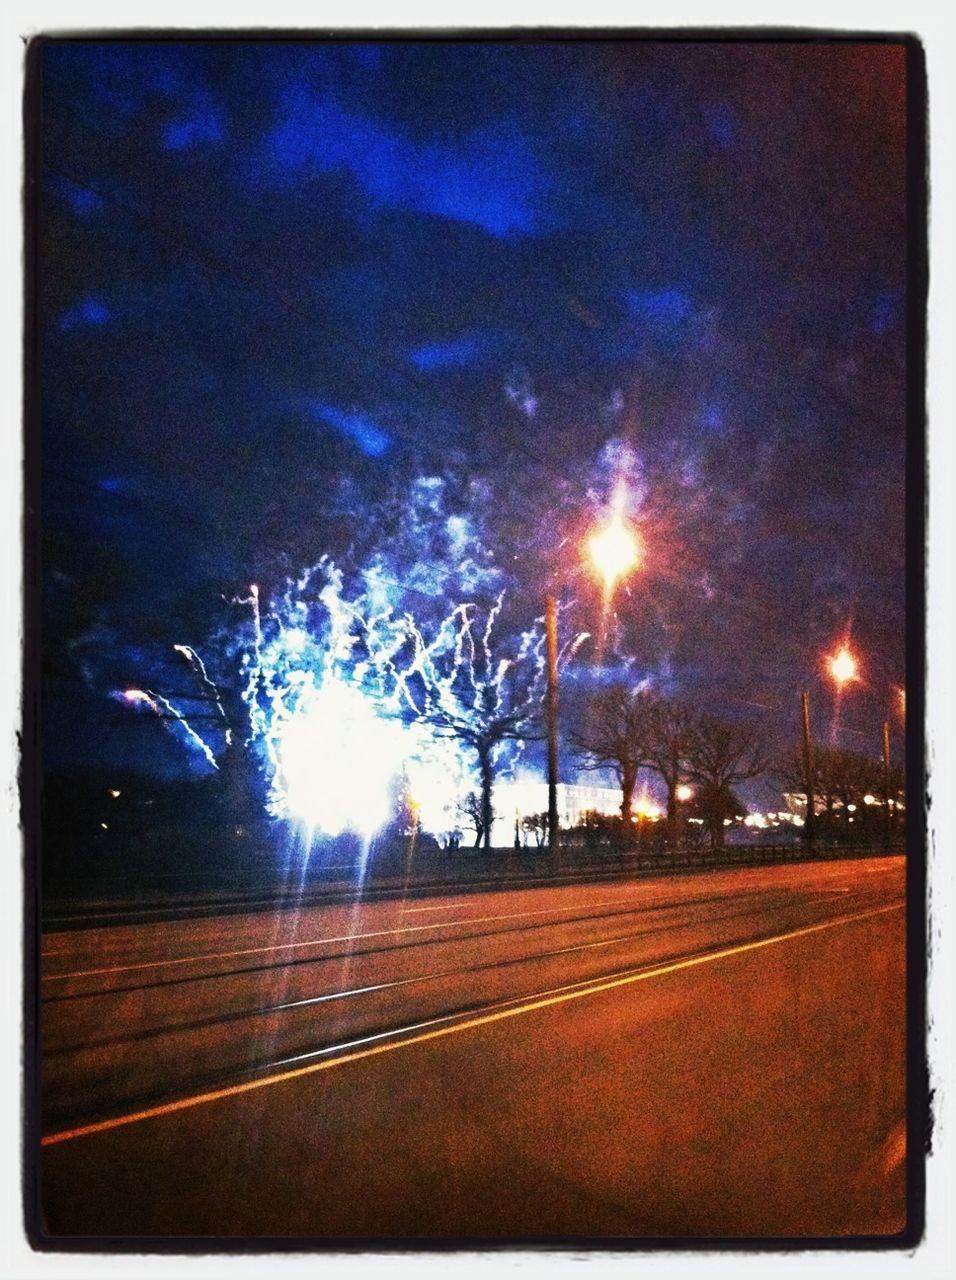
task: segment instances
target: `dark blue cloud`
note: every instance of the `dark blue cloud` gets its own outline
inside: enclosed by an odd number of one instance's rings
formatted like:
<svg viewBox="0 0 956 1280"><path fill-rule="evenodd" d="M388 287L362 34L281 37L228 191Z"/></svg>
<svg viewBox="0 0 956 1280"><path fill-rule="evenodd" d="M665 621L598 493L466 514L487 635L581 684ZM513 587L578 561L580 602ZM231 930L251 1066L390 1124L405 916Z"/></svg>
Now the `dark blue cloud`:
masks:
<svg viewBox="0 0 956 1280"><path fill-rule="evenodd" d="M676 327L691 318L693 310L690 299L686 293L675 287L629 291L627 297L628 308L633 316L655 332L663 334L670 332Z"/></svg>
<svg viewBox="0 0 956 1280"><path fill-rule="evenodd" d="M93 191L62 178L57 178L53 185L58 194L63 198L75 214L85 217L99 210L102 206L102 202L99 196Z"/></svg>
<svg viewBox="0 0 956 1280"><path fill-rule="evenodd" d="M92 296L88 296L62 313L59 324L62 330L67 331L82 327L106 325L112 318L112 314L109 308L100 300Z"/></svg>
<svg viewBox="0 0 956 1280"><path fill-rule="evenodd" d="M266 170L262 175L286 182L313 174L347 173L366 196L379 205L441 216L478 226L498 237L535 233L545 227L544 202L548 188L545 172L527 138L513 122L505 121L475 129L459 140L440 138L426 142L414 139L367 116L340 106L331 95L319 96L299 85L284 95L278 124L268 133L265 151Z"/></svg>
<svg viewBox="0 0 956 1280"><path fill-rule="evenodd" d="M474 363L482 355L484 344L475 334L465 334L454 338L426 343L413 348L409 354L409 358L413 365L423 372L465 367Z"/></svg>
<svg viewBox="0 0 956 1280"><path fill-rule="evenodd" d="M355 411L345 411L333 405L314 400L309 402L307 407L310 414L314 419L331 426L358 446L365 455L372 457L381 457L391 445L391 437L385 430L366 415Z"/></svg>
<svg viewBox="0 0 956 1280"><path fill-rule="evenodd" d="M169 150L177 151L189 148L201 143L219 144L223 138L223 122L220 113L209 104L198 108L188 115L170 122L163 131L163 144Z"/></svg>
<svg viewBox="0 0 956 1280"><path fill-rule="evenodd" d="M381 45L367 43L352 46L354 56L357 63L365 70L379 70L383 62L383 51Z"/></svg>
<svg viewBox="0 0 956 1280"><path fill-rule="evenodd" d="M171 98L182 87L185 61L181 49L172 45L123 42L49 44L44 51L44 68L47 75L66 81L72 76L79 76L78 88L96 108L123 119L143 111L153 97ZM111 124L108 118L93 122L100 126ZM87 105L82 99L75 104L81 108Z"/></svg>

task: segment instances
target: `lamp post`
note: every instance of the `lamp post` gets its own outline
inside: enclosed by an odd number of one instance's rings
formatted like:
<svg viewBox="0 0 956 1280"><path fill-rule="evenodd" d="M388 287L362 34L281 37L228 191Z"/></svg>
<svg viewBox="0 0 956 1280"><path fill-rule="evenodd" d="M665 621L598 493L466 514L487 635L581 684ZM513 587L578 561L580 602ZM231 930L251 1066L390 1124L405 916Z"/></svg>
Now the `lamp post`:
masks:
<svg viewBox="0 0 956 1280"><path fill-rule="evenodd" d="M806 839L808 846L812 850L815 838L815 804L814 761L808 692L804 690L801 697L803 740L803 764L806 795L806 817L805 821ZM845 643L839 650L825 659L826 669L835 683L837 699L846 683L858 679L858 662Z"/></svg>
<svg viewBox="0 0 956 1280"><path fill-rule="evenodd" d="M809 850L813 849L815 830L815 793L813 767L813 758L808 691L804 690L802 696L803 750L804 780L806 789L806 817L805 822L806 840Z"/></svg>
<svg viewBox="0 0 956 1280"><path fill-rule="evenodd" d="M840 699L845 686L859 680L859 662L849 648L847 642L843 642L838 650L825 659L826 669L835 686L834 701L834 715L831 727L831 746L836 746ZM809 715L805 693L804 695L805 740L809 739ZM812 842L812 833L808 837Z"/></svg>
<svg viewBox="0 0 956 1280"><path fill-rule="evenodd" d="M559 821L557 802L558 768L558 678L557 601L555 595L546 596L545 618L547 653L547 682L546 709L548 752L548 846L554 860L558 849ZM641 550L637 534L628 526L621 513L624 495L621 489L616 496L610 521L588 539L587 546L594 564L603 578L605 586L605 599L609 600L617 580L640 562Z"/></svg>
<svg viewBox="0 0 956 1280"><path fill-rule="evenodd" d="M546 614L547 669L548 673L547 687L548 789L548 846L553 859L557 852L559 825L557 803L558 757L557 728L558 705L557 700L558 671L557 658L557 600L552 594L546 598Z"/></svg>
<svg viewBox="0 0 956 1280"><path fill-rule="evenodd" d="M890 752L889 721L883 721L883 780L884 802L884 848L888 853L891 845L891 811L890 784Z"/></svg>

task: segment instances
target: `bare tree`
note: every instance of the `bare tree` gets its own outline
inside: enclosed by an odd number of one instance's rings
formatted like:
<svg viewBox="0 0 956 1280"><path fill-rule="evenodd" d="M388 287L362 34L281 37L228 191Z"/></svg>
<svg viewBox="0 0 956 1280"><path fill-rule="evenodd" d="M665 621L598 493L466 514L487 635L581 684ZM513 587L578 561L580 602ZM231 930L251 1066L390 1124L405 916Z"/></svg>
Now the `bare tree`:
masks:
<svg viewBox="0 0 956 1280"><path fill-rule="evenodd" d="M662 699L656 699L648 702L646 724L643 742L645 763L661 777L667 790L666 823L667 841L672 846L677 843L679 815L677 789L691 777L690 754L697 728L696 718L689 709L678 703Z"/></svg>
<svg viewBox="0 0 956 1280"><path fill-rule="evenodd" d="M881 794L882 789L882 768L876 762L855 752L833 749L827 749L819 752L818 771L820 775L821 788L825 794L835 796L846 813L850 804L862 805L864 794L871 793Z"/></svg>
<svg viewBox="0 0 956 1280"><path fill-rule="evenodd" d="M854 806L864 815L867 807L865 797L870 795L872 804L878 796L881 807L886 804L885 783L882 764L858 753L821 745L814 748L812 785L814 793L822 802L822 811L817 814L819 833L823 839L845 839L848 833L846 824ZM804 794L807 787L802 756L799 752L792 752L778 763L773 772L786 791ZM861 818L860 827L871 827L871 819ZM895 794L895 788L891 787L891 794Z"/></svg>
<svg viewBox="0 0 956 1280"><path fill-rule="evenodd" d="M865 796L880 797L882 804L886 802L884 777L882 764L858 753L835 748L824 748L817 751L816 769L819 792L824 796L827 830L830 836L842 842L850 836L849 824L854 807L859 812L858 832L867 824Z"/></svg>
<svg viewBox="0 0 956 1280"><path fill-rule="evenodd" d="M536 847L542 848L547 838L549 814L545 811L540 813L525 816L521 821L521 828L523 832L534 837Z"/></svg>
<svg viewBox="0 0 956 1280"><path fill-rule="evenodd" d="M524 633L509 656L493 655L490 635L497 610L491 610L481 635L475 635L472 606L461 606L457 612L457 642L444 656L444 665L432 654L425 705L415 718L431 727L437 737L453 737L473 749L478 761L481 808L481 842L489 849L493 819L492 793L496 766L502 745L508 741L525 742L540 737L539 721L544 687L544 666L540 658L543 634L538 627Z"/></svg>
<svg viewBox="0 0 956 1280"><path fill-rule="evenodd" d="M814 805L821 794L819 771L816 758L814 751L813 776L808 781L803 751L797 748L779 757L770 767L769 771L772 778L780 784L789 804L794 796L803 797L809 805L808 787L814 799ZM809 838L811 827L804 816L804 838Z"/></svg>
<svg viewBox="0 0 956 1280"><path fill-rule="evenodd" d="M478 848L481 844L486 828L485 815L481 796L476 793L470 793L459 801L456 810L457 814L463 819L463 824L475 831L475 838L474 847Z"/></svg>
<svg viewBox="0 0 956 1280"><path fill-rule="evenodd" d="M702 821L708 833L712 847L719 847L723 842L723 834L727 823L745 817L747 809L729 787L717 787L705 782L697 788L690 802L690 810L694 817Z"/></svg>
<svg viewBox="0 0 956 1280"><path fill-rule="evenodd" d="M437 736L453 737L471 747L477 755L480 787L481 824L482 828L480 839L486 849L490 847L491 830L494 818L492 796L498 748L506 741L527 741L537 735L533 732L538 710L537 706L526 705L508 712L482 706L480 699L460 715L446 707L432 708L422 719L433 727Z"/></svg>
<svg viewBox="0 0 956 1280"><path fill-rule="evenodd" d="M633 794L640 768L647 764L645 744L650 703L647 695L620 683L600 691L589 700L584 715L584 723L569 734L569 741L587 769L607 768L614 774L621 789L621 819L629 824Z"/></svg>
<svg viewBox="0 0 956 1280"><path fill-rule="evenodd" d="M748 730L722 722L705 714L697 717L687 746L689 771L691 779L714 794L731 791L733 784L757 776L766 770L766 761L758 739ZM724 842L724 826L722 820L711 828L712 843L719 848Z"/></svg>

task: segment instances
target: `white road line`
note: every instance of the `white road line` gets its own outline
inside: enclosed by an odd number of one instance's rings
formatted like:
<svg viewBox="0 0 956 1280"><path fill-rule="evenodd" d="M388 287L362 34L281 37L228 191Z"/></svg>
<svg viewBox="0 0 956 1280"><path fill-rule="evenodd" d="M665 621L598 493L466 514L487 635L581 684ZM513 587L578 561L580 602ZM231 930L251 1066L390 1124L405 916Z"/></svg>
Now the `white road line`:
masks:
<svg viewBox="0 0 956 1280"><path fill-rule="evenodd" d="M676 902L659 903L648 899L638 901L633 896L595 902L579 902L569 906L553 906L527 911L475 917L467 917L449 921L320 938L212 953L205 953L119 965L41 975L41 983L66 981L73 979L131 972L267 953L284 950L292 950L332 943L353 942L365 939L521 918L603 907L632 905L637 909L641 907L651 911L693 906L699 902L699 898L692 897ZM760 889L746 891L752 894L762 893ZM439 909L426 907L413 910Z"/></svg>
<svg viewBox="0 0 956 1280"><path fill-rule="evenodd" d="M410 908L403 908L401 912L402 915L422 912L460 908L467 905L459 902L454 903L430 905L426 906Z"/></svg>
<svg viewBox="0 0 956 1280"><path fill-rule="evenodd" d="M42 982L63 981L69 979L120 973L221 959L228 959L255 954L323 945L329 943L353 942L365 939L505 920L572 911L580 911L582 903L564 907L555 906L527 911L479 917L470 917L449 921L343 935L213 953L208 953L149 961L128 965L105 967L42 976ZM585 904L588 909L631 903L632 899L625 898Z"/></svg>
<svg viewBox="0 0 956 1280"><path fill-rule="evenodd" d="M104 1132L130 1124L171 1114L203 1104L228 1098L403 1048L409 1047L545 1008L590 996L766 947L824 930L901 909L906 905L902 902L822 922L752 942L736 945L607 979L594 980L574 989L540 993L517 1006L477 1015L452 1024L409 1035L406 1028L381 1034L396 1037L384 1043L369 1044L352 1052L268 1076L191 1096L136 1112L49 1134L41 1138L41 1146L45 1147Z"/></svg>

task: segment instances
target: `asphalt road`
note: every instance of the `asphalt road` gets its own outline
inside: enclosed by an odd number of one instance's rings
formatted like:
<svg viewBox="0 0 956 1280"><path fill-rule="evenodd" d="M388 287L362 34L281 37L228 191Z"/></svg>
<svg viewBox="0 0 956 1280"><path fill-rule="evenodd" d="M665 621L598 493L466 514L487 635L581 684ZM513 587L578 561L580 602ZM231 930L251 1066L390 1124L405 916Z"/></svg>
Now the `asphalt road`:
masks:
<svg viewBox="0 0 956 1280"><path fill-rule="evenodd" d="M327 906L47 933L42 948L42 1217L52 1235L353 1238L816 1237L894 1234L905 1226L905 931L903 859L883 858L702 873L690 876Z"/></svg>

